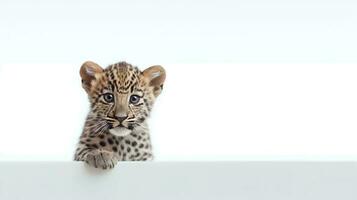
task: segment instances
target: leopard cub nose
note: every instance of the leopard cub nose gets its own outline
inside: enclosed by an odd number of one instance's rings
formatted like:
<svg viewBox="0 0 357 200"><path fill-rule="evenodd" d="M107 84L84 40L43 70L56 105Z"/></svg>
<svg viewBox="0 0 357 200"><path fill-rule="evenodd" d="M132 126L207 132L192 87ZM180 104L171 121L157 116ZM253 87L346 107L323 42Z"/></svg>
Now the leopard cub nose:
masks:
<svg viewBox="0 0 357 200"><path fill-rule="evenodd" d="M126 115L124 116L118 116L116 117L119 122L121 123L126 119L129 117Z"/></svg>

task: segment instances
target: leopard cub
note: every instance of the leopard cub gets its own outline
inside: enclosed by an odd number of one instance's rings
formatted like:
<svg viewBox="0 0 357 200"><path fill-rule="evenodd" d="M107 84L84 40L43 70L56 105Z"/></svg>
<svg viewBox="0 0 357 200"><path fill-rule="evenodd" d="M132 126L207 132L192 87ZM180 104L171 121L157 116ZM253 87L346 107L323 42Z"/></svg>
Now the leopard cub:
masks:
<svg viewBox="0 0 357 200"><path fill-rule="evenodd" d="M104 69L94 62L88 61L81 66L80 73L82 80L82 85L88 95L90 103L90 110L85 122L84 128L79 140L78 146L75 153L74 160L79 161L83 161L96 168L109 169L114 167L118 161L144 161L153 159L152 150L147 122L147 119L157 96L161 93L166 76L165 71L161 66L153 66L141 71L136 67L125 62L121 62L111 65Z"/></svg>

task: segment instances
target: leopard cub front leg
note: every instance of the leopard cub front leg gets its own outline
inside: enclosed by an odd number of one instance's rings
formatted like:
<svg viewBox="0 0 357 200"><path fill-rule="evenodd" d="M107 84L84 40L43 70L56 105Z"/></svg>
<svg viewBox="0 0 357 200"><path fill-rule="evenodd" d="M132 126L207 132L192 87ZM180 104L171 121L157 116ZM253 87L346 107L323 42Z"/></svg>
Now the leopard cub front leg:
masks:
<svg viewBox="0 0 357 200"><path fill-rule="evenodd" d="M85 162L91 166L96 167L94 168L110 169L114 167L117 163L119 159L116 153L102 149L95 149L95 150L88 152L85 158Z"/></svg>
<svg viewBox="0 0 357 200"><path fill-rule="evenodd" d="M114 137L110 137L102 135L103 136L92 138L81 137L80 142L76 151L74 160L79 161L83 161L92 166L96 168L109 169L113 168L117 163L120 159L118 154L117 149L118 140Z"/></svg>

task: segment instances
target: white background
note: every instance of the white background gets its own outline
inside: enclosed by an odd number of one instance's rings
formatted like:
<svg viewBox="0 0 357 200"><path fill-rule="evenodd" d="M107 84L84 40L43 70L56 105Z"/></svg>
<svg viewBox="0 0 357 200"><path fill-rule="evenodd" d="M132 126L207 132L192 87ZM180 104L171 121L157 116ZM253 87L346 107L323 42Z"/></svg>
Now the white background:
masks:
<svg viewBox="0 0 357 200"><path fill-rule="evenodd" d="M104 66L120 60L127 60L143 69L153 64L162 64L167 70L168 76L164 92L159 98L150 121L156 160L230 160L274 157L288 159L294 157L308 158L312 156L354 159L357 154L357 89L357 56L357 1L262 1L182 1L101 1L96 3L87 1L33 1L29 2L11 1L0 1L0 160L70 160L88 108L86 96L80 85L79 66L86 60L93 60Z"/></svg>

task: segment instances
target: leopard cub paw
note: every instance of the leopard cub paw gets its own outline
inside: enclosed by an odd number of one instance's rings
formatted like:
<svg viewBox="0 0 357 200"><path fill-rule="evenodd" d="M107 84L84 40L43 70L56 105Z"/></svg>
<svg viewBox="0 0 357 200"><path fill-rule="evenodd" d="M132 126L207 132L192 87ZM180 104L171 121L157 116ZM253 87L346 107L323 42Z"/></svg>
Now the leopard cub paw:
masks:
<svg viewBox="0 0 357 200"><path fill-rule="evenodd" d="M117 155L113 152L100 149L97 149L87 153L86 157L85 162L91 166L96 168L109 169L113 168L117 163L119 159Z"/></svg>

